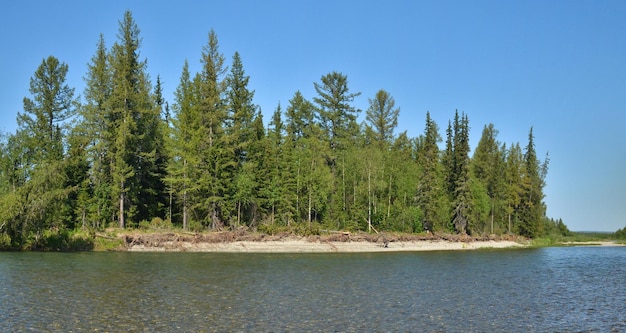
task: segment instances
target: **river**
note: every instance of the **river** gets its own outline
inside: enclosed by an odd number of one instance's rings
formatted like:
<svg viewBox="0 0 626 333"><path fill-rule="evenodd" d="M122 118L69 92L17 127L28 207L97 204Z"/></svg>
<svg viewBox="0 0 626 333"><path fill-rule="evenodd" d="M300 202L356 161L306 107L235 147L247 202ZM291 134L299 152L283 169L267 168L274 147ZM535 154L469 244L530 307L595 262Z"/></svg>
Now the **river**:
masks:
<svg viewBox="0 0 626 333"><path fill-rule="evenodd" d="M556 247L552 248L476 251L352 254L237 254L215 253L0 253L0 332L7 332L319 332L599 332L626 332L626 247Z"/></svg>

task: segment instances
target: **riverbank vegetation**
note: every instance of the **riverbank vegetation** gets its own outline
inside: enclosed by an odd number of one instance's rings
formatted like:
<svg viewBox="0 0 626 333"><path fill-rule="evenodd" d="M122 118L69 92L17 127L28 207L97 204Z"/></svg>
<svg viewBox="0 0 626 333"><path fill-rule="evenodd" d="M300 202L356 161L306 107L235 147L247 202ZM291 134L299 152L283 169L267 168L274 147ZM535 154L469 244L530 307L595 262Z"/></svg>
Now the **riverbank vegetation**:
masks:
<svg viewBox="0 0 626 333"><path fill-rule="evenodd" d="M282 229L300 233L314 233L318 230L419 233L431 232L478 236L511 234L532 238L570 233L563 221L545 217L544 189L549 159L537 157L532 127L524 144L499 142L494 124L484 125L481 138L472 155L469 140L469 115L453 111L442 138L440 128L426 111L423 133L415 139L396 131L400 110L390 92L382 89L370 98L363 123L356 122L361 111L352 105L360 93L350 90L347 74L332 71L313 84L317 95L308 97L296 90L286 105L278 104L267 126L249 88L241 54L234 52L229 68L219 46L217 34L212 30L200 53L201 71L192 74L185 60L172 104L165 100L158 74L154 81L148 73L148 61L141 58L141 36L130 11L119 22L118 40L108 48L104 36L100 36L84 77L86 86L80 97L64 82L69 66L53 56L44 59L30 80L30 96L24 98L24 110L17 115L18 131L4 134L0 143L0 238L2 248L60 250L70 248L86 249L98 246L96 233L112 225L121 229L158 228L200 232L211 230L236 230L243 227L270 233Z"/></svg>

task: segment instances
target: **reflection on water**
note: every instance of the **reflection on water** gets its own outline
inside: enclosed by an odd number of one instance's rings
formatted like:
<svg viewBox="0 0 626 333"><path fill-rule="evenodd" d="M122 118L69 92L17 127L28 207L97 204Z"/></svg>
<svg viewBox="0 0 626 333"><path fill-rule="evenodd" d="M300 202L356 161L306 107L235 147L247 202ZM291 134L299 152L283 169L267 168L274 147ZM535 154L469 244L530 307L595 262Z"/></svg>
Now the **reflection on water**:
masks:
<svg viewBox="0 0 626 333"><path fill-rule="evenodd" d="M102 331L155 332L186 331L190 332L273 331L437 331L441 332L530 331L626 331L626 247L575 247L496 251L354 254L226 254L172 253L0 253L0 331Z"/></svg>

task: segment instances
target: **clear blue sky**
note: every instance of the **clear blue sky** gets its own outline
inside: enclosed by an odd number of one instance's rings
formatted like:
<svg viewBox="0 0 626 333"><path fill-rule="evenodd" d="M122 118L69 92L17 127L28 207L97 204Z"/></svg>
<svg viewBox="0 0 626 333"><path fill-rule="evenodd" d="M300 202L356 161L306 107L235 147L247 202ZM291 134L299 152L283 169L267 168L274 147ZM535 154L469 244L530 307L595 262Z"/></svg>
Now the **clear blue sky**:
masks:
<svg viewBox="0 0 626 333"><path fill-rule="evenodd" d="M529 0L459 1L147 1L6 1L1 4L0 37L0 131L13 132L16 128L16 113L22 110L22 98L28 95L29 79L44 58L53 55L69 65L68 83L82 94L87 64L95 51L99 35L103 33L108 46L115 42L119 22L125 10L131 10L143 36L142 57L148 59L148 71L153 79L160 75L164 85L165 98L171 103L184 61L188 59L192 73L198 71L200 54L211 28L217 33L222 51L229 63L234 52L238 50L255 93L255 103L260 105L267 120L279 102L285 107L297 89L310 99L314 96L313 83L332 70L348 75L350 89L363 94L355 100L355 107L365 110L376 91L382 88L390 92L401 109L398 132L406 130L413 138L423 132L426 111L430 111L444 137L447 123L457 109L468 114L471 128L470 144L475 148L485 124L493 123L499 131L499 140L508 144L518 142L525 146L529 129L533 125L539 157L550 152L550 167L545 190L549 216L563 219L570 229L580 231L614 231L626 225L626 1L535 1Z"/></svg>

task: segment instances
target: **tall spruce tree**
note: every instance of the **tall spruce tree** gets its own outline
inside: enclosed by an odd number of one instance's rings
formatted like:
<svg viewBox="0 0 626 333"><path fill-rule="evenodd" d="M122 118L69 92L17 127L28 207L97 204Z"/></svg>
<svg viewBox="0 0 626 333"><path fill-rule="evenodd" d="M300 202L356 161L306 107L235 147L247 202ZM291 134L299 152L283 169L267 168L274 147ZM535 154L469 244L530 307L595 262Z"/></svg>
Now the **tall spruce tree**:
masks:
<svg viewBox="0 0 626 333"><path fill-rule="evenodd" d="M227 70L224 64L224 57L219 51L219 45L216 33L212 29L208 36L208 43L203 49L201 58L202 68L201 72L196 75L194 82L197 98L198 115L192 128L192 138L194 154L199 157L196 169L197 175L196 180L198 189L193 208L199 219L213 229L222 228L227 217L227 197L228 184L232 178L233 170L236 166L233 146L225 132L225 125L227 121L227 112L225 94L226 83L223 78Z"/></svg>
<svg viewBox="0 0 626 333"><path fill-rule="evenodd" d="M259 138L255 137L253 122L257 107L253 103L254 92L248 89L249 76L245 75L242 62L239 53L235 52L232 62L231 70L226 79L227 89L228 124L227 133L234 148L234 159L235 167L233 171L233 186L228 190L231 195L235 197L236 205L237 224L240 223L242 214L252 218L251 211L243 212L242 208L254 209L258 203L253 197L254 188L258 185L254 173L258 165L257 161L249 158L251 147Z"/></svg>
<svg viewBox="0 0 626 333"><path fill-rule="evenodd" d="M426 123L424 133L419 139L417 150L418 162L422 169L417 186L417 205L422 213L422 226L423 230L430 231L444 227L440 225L441 220L439 207L441 198L443 194L439 173L439 164L440 166L438 142L441 140L436 122L432 119L429 112L426 113Z"/></svg>
<svg viewBox="0 0 626 333"><path fill-rule="evenodd" d="M521 201L523 196L523 179L524 171L522 150L519 143L514 143L507 151L506 157L505 178L506 185L505 190L507 221L508 227L507 229L510 234L516 231L519 219L519 213Z"/></svg>
<svg viewBox="0 0 626 333"><path fill-rule="evenodd" d="M81 118L79 125L88 141L86 152L87 161L90 165L90 175L93 188L93 195L89 204L89 219L94 227L99 228L114 220L112 205L112 176L111 172L113 139L111 126L114 119L109 107L109 100L112 88L111 75L111 69L108 52L106 48L104 38L101 34L97 44L96 52L88 65L88 71L84 78L86 86L83 94L85 101L79 110Z"/></svg>
<svg viewBox="0 0 626 333"><path fill-rule="evenodd" d="M266 198L269 209L270 219L270 224L274 224L277 215L288 224L293 217L293 209L288 203L290 198L286 198L288 193L287 184L290 176L286 162L284 142L284 125L282 119L282 110L279 103L273 114L269 127L267 135L268 139L268 143L266 151L265 177L260 177L260 180L264 180L263 188L265 193L262 195Z"/></svg>
<svg viewBox="0 0 626 333"><path fill-rule="evenodd" d="M188 62L185 61L181 75L180 82L175 91L175 102L173 106L173 113L171 135L168 139L170 155L170 161L167 168L168 174L166 181L167 185L177 198L180 208L183 229L187 230L189 226L191 195L190 191L193 191L194 185L194 175L192 166L197 165L199 157L195 150L194 142L192 142L192 136L196 122L197 112L194 100L194 88L190 76Z"/></svg>
<svg viewBox="0 0 626 333"><path fill-rule="evenodd" d="M545 214L545 208L543 202L544 195L543 192L544 183L548 165L548 158L542 165L537 156L534 141L533 130L531 126L528 137L528 143L525 149L524 157L524 165L523 184L524 194L521 199L519 231L521 235L533 238L542 235L542 221Z"/></svg>
<svg viewBox="0 0 626 333"><path fill-rule="evenodd" d="M500 144L497 140L498 133L493 124L484 126L481 138L475 150L472 160L472 171L474 176L484 187L490 199L489 228L489 233L494 234L494 225L496 218L501 219L504 217L503 205L501 203L503 200L505 182L504 175L504 164L505 160L504 152Z"/></svg>
<svg viewBox="0 0 626 333"><path fill-rule="evenodd" d="M112 88L108 102L111 118L109 127L113 143L111 148L112 160L113 192L119 203L118 216L119 227L124 229L127 217L136 221L148 218L158 210L158 201L154 199L156 195L155 188L163 186L154 184L159 182L155 173L157 167L157 148L160 144L159 141L163 139L158 130L159 126L160 114L152 99L150 83L146 71L147 61L139 59L141 42L140 31L132 16L131 11L126 11L120 25L118 35L119 41L114 44L111 51Z"/></svg>
<svg viewBox="0 0 626 333"><path fill-rule="evenodd" d="M470 167L469 150L470 152L469 141L469 121L467 115L464 114L459 117L458 110L455 114L453 126L452 151L451 159L449 168L446 172L452 172L446 178L451 182L447 185L452 188L452 225L455 231L462 234L467 233L470 222L471 200Z"/></svg>

